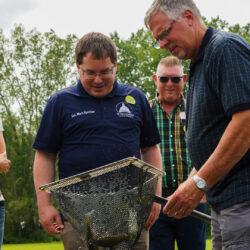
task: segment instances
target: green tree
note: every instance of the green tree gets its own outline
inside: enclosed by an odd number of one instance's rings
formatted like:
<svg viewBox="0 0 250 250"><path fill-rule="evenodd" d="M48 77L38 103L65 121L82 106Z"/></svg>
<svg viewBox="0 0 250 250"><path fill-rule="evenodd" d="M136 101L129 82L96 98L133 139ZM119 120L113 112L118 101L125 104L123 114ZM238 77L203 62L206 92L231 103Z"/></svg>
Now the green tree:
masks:
<svg viewBox="0 0 250 250"><path fill-rule="evenodd" d="M32 169L34 153L32 149L32 145L40 120L45 104L51 94L64 87L75 82L76 74L74 67L74 49L76 40L76 36L69 36L65 39L59 38L53 30L44 34L40 33L34 29L27 33L22 25L18 25L12 31L11 36L8 40L0 29L0 103L2 110L1 114L5 130L4 134L7 148L8 156L12 163L11 168L8 174L0 177L1 188L7 201L5 235L7 238L15 235L21 237L29 234L39 227L33 183L32 173Z"/></svg>
<svg viewBox="0 0 250 250"><path fill-rule="evenodd" d="M141 29L136 32L137 33L132 33L130 37L126 40L121 40L117 32L113 33L110 37L115 43L117 47L118 59L118 66L117 77L120 82L129 85L134 86L138 88L145 93L148 99L153 99L156 94L156 88L152 77L156 70L158 64L161 59L171 54L164 49L160 49L154 38L149 30ZM188 72L189 64L189 60L182 62L184 68L184 72ZM183 91L186 92L186 89Z"/></svg>
<svg viewBox="0 0 250 250"><path fill-rule="evenodd" d="M132 33L129 39L125 40L121 40L117 32L113 33L110 37L115 43L117 47L118 59L118 64L117 77L120 82L129 85L134 86L138 88L145 93L148 98L153 98L155 95L155 85L152 79L153 73L155 72L157 65L161 58L166 57L169 53L164 50L159 50L150 32L143 29L139 29L136 33Z"/></svg>

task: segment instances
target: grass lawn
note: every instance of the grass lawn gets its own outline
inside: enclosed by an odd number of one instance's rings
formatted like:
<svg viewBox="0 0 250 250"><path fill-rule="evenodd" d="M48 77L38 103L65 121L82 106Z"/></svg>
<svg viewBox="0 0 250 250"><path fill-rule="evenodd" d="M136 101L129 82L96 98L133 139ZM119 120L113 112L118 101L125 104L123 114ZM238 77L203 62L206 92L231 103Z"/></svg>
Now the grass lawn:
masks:
<svg viewBox="0 0 250 250"><path fill-rule="evenodd" d="M18 244L3 244L2 249L3 250L62 250L64 249L63 246L62 242L54 242L50 243L36 243Z"/></svg>
<svg viewBox="0 0 250 250"><path fill-rule="evenodd" d="M206 250L211 250L212 248L212 243L211 239L207 239L206 242Z"/></svg>
<svg viewBox="0 0 250 250"><path fill-rule="evenodd" d="M37 243L19 244L5 244L2 246L2 250L62 250L64 249L63 246L62 242L54 242L50 243ZM206 242L206 250L211 250L212 248L211 240L209 238Z"/></svg>
<svg viewBox="0 0 250 250"><path fill-rule="evenodd" d="M211 250L212 248L212 244L211 239L207 239L206 242L206 250ZM178 250L177 245L176 243L175 246L175 250ZM189 250L188 248L187 250Z"/></svg>

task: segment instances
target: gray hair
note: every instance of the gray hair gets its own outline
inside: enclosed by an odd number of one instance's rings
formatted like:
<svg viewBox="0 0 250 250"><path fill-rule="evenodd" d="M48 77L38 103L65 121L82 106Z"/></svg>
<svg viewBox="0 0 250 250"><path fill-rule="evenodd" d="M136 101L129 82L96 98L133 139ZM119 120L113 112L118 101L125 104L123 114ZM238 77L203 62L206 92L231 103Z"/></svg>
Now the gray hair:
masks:
<svg viewBox="0 0 250 250"><path fill-rule="evenodd" d="M146 27L149 28L149 24L151 19L153 15L160 11L164 12L170 19L176 19L181 16L181 15L184 11L188 9L192 11L197 18L202 22L202 17L199 10L193 0L154 0L154 1L151 6L148 10L145 15L144 22Z"/></svg>

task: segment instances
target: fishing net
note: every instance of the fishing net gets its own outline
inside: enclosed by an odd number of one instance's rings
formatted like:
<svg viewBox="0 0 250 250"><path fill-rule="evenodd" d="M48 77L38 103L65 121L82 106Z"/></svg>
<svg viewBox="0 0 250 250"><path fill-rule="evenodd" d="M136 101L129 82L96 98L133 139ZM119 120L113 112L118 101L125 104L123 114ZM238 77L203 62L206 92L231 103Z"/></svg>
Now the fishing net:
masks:
<svg viewBox="0 0 250 250"><path fill-rule="evenodd" d="M142 161L134 157L131 157L67 178L40 187L40 189L51 193L54 199L65 217L79 234L82 239L90 249L131 249L139 238L142 230L150 213L154 199L155 190L157 185L158 178L164 175L165 173Z"/></svg>

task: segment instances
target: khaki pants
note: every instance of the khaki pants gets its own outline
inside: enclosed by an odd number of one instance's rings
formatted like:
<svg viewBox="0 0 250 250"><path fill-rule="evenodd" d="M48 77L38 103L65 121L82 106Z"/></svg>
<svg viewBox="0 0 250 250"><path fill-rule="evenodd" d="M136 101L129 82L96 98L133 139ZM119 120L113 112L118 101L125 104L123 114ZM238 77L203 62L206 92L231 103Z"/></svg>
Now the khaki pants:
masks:
<svg viewBox="0 0 250 250"><path fill-rule="evenodd" d="M61 233L61 238L63 242L64 246L64 250L89 250L87 246L86 247L76 231L73 229L69 222L64 222L64 228ZM149 244L149 231L145 229L143 229L140 237L136 244L133 248L132 250L148 250ZM102 250L101 246L98 250Z"/></svg>

